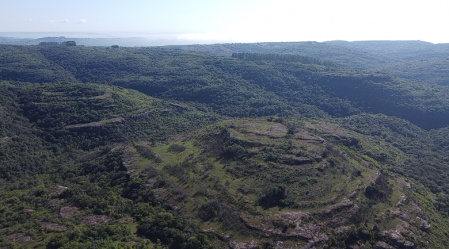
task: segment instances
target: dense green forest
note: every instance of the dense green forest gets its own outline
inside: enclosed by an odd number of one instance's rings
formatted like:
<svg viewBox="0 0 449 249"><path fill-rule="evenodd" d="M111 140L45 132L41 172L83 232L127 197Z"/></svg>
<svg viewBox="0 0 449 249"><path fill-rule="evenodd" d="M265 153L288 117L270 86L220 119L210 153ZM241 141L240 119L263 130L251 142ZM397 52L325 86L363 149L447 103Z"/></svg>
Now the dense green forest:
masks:
<svg viewBox="0 0 449 249"><path fill-rule="evenodd" d="M445 248L449 243L449 184L448 180L449 88L444 70L448 54L447 47L417 42L342 42L312 43L217 44L213 45L123 48L119 47L43 46L0 46L0 230L0 248L419 248ZM443 65L432 72L427 68ZM426 74L433 74L429 81L425 81Z"/></svg>
<svg viewBox="0 0 449 249"><path fill-rule="evenodd" d="M334 66L329 62L304 56L292 60L292 56L284 55L280 57L273 55L239 57L237 53L233 58L211 56L189 52L173 51L163 48L108 48L49 46L24 47L2 46L1 80L31 82L77 82L111 84L134 89L154 97L183 101L199 108L208 109L223 115L237 117L297 114L307 116L345 116L363 112L378 113L395 116L408 120L424 129L439 128L449 125L448 100L449 87L445 86L396 78L384 73L368 71L357 71Z"/></svg>
<svg viewBox="0 0 449 249"><path fill-rule="evenodd" d="M443 85L448 85L449 67L447 61L449 57L449 44L435 44L419 41L356 41L352 42L342 41L329 41L327 42L293 42L271 43L239 44L190 45L188 46L173 46L173 48L184 50L223 56L230 56L234 53L284 54L289 54L307 56L318 59L330 61L338 64L342 67L359 70L368 70L385 72L394 76L431 83Z"/></svg>

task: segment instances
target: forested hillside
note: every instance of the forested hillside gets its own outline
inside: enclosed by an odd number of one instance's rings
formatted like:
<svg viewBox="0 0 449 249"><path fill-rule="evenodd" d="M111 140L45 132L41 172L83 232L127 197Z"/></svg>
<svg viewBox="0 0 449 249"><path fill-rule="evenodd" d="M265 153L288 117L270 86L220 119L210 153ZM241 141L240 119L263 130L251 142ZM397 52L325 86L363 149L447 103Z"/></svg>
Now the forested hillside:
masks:
<svg viewBox="0 0 449 249"><path fill-rule="evenodd" d="M0 46L0 223L0 248L444 248L448 245L449 187L448 180L449 88L442 83L447 78L442 70L438 70L439 84L430 83L413 76L413 80L396 77L402 71L400 64L418 60L445 60L445 47L417 42L391 43L362 42L358 43L331 42L324 43L223 44L206 46L135 48L56 46ZM406 54L423 48L422 54ZM419 64L424 71L428 64ZM225 52L227 56L211 55Z"/></svg>
<svg viewBox="0 0 449 249"><path fill-rule="evenodd" d="M237 117L298 114L308 116L345 116L363 112L380 113L396 116L408 120L424 129L445 127L449 123L448 104L449 87L395 78L386 74L367 71L356 71L337 67L331 62L323 61L304 56L292 61L291 56L285 55L278 57L266 55L262 57L251 56L239 57L237 53L233 58L219 57L154 48L104 48L56 46L52 47L25 47L3 46L2 50L1 79L10 81L41 82L63 81L110 84L135 89L154 97L186 101L198 107L209 109L224 115Z"/></svg>
<svg viewBox="0 0 449 249"><path fill-rule="evenodd" d="M361 70L369 70L385 72L395 76L430 83L434 83L444 85L448 85L448 76L449 64L445 63L449 57L449 44L435 44L419 41L357 41L353 42L339 41L331 41L327 42L294 42L272 43L238 44L193 45L185 46L174 46L174 48L205 53L213 55L230 56L234 53L293 54L301 55L334 62L345 68Z"/></svg>

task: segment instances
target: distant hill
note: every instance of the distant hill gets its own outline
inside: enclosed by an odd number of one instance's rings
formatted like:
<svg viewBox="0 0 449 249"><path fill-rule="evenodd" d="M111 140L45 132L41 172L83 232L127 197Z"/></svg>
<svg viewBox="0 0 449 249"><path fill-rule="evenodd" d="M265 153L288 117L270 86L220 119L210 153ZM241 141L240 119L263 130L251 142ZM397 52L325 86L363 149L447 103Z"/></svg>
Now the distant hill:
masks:
<svg viewBox="0 0 449 249"><path fill-rule="evenodd" d="M447 77L449 68L445 62L449 56L449 44L436 44L420 41L355 41L351 42L343 41L309 42L231 43L204 45L208 41L185 41L177 39L174 35L156 35L145 37L111 38L100 38L96 37L88 38L69 37L62 36L34 38L28 38L0 37L0 44L21 45L38 45L43 42L58 42L73 41L82 46L111 46L116 45L124 47L137 47L142 46L149 47L164 46L173 49L185 50L223 56L230 56L234 53L256 53L297 54L333 62L350 69L379 71L399 77L443 85L448 85ZM196 42L198 45L188 45Z"/></svg>
<svg viewBox="0 0 449 249"><path fill-rule="evenodd" d="M444 85L448 85L448 64L443 62L449 58L449 44L435 44L419 41L357 41L353 42L341 41L330 41L328 42L295 42L240 44L223 44L207 45L173 46L174 48L205 53L216 55L229 56L233 53L270 53L297 54L334 62L346 68L368 70L383 72L399 77Z"/></svg>
<svg viewBox="0 0 449 249"><path fill-rule="evenodd" d="M216 41L182 39L179 34L163 33L159 34L133 33L95 33L59 32L8 32L0 32L0 44L7 45L38 45L42 42L56 42L73 41L82 46L98 46L109 47L115 45L127 47L158 46L197 44L205 44L216 43Z"/></svg>

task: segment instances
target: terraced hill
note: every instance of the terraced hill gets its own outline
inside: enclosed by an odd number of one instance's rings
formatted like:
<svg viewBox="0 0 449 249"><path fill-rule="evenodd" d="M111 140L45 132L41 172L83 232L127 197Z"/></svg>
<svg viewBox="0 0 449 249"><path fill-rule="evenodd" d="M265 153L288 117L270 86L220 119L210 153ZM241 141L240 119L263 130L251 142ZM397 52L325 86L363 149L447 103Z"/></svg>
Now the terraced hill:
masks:
<svg viewBox="0 0 449 249"><path fill-rule="evenodd" d="M164 246L171 248L249 248L253 247L300 248L322 247L335 248L354 246L437 248L447 243L444 234L447 228L441 213L435 210L421 184L388 170L392 153L397 153L396 158L410 158L407 154L386 144L374 146L371 136L346 129L332 121L274 117L251 119L229 119L217 122L221 117L200 112L185 104L162 101L130 90L102 85L84 84L33 84L18 86L3 83L2 111L8 109L12 119L3 120L2 146L2 195L1 225L5 235L0 236L2 246L11 247L82 248L90 246L111 247L129 247L133 244L141 248ZM364 152L375 146L385 153L387 160L373 159ZM20 136L21 130L29 130L32 135ZM21 126L10 126L14 118ZM20 148L32 145L33 150ZM13 127L35 127L18 129Z"/></svg>
<svg viewBox="0 0 449 249"><path fill-rule="evenodd" d="M185 215L201 219L200 231L220 241L219 245L234 248L247 248L266 245L280 248L343 247L352 245L367 246L374 244L380 247L390 245L394 247L427 247L432 245L425 243L432 238L429 211L433 214L417 195L412 194L410 183L402 177L387 171L371 157L357 153L357 147L363 146L358 134L340 128L334 124L302 120L303 124L293 129L279 122L247 119L222 122L195 133L196 140L186 136L168 145L151 148L161 161L151 164L180 189L184 196L176 196L165 186L158 185L158 180L150 177L147 181L167 203L181 197L181 204L175 201L172 208ZM179 152L169 151L175 144L184 148Z"/></svg>

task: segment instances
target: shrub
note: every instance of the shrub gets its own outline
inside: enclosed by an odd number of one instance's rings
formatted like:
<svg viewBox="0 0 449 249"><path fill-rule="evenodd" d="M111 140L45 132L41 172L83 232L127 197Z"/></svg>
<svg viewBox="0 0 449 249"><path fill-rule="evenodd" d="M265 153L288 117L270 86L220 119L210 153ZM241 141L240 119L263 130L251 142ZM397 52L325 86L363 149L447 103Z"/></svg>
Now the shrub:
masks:
<svg viewBox="0 0 449 249"><path fill-rule="evenodd" d="M174 143L170 145L168 150L171 152L181 152L185 151L186 147L182 145L176 144L175 145Z"/></svg>
<svg viewBox="0 0 449 249"><path fill-rule="evenodd" d="M248 153L246 149L240 145L238 144L233 144L224 148L223 157L227 159L240 159L246 157Z"/></svg>
<svg viewBox="0 0 449 249"><path fill-rule="evenodd" d="M264 208L270 208L276 206L285 206L284 199L285 201L286 195L286 190L284 186L277 186L269 189L262 194L258 201L258 204Z"/></svg>
<svg viewBox="0 0 449 249"><path fill-rule="evenodd" d="M204 221L207 221L214 218L218 216L218 212L220 211L220 207L218 201L215 199L208 202L201 206L199 213L200 218Z"/></svg>

